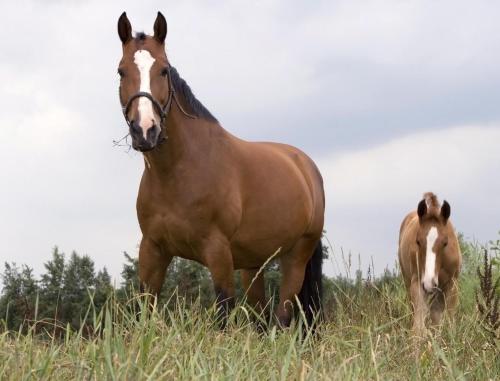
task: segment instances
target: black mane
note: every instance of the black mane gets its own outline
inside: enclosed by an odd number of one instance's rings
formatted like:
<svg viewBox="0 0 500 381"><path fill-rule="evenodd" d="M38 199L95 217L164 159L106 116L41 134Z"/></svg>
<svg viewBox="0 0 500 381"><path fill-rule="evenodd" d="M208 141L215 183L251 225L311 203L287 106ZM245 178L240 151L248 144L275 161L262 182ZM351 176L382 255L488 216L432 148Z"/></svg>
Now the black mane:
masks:
<svg viewBox="0 0 500 381"><path fill-rule="evenodd" d="M189 111L193 113L197 116L205 119L212 122L218 122L217 120L210 112L195 96L189 86L184 79L182 79L176 69L172 65L170 70L172 82L176 92L181 95L181 96L190 110Z"/></svg>
<svg viewBox="0 0 500 381"><path fill-rule="evenodd" d="M182 79L176 69L172 65L170 71L173 85L177 93L182 97L185 102L187 107L189 108L188 112L212 122L218 122L217 120L210 112L195 96L189 86L184 79ZM148 35L143 32L137 32L135 35L135 40L140 43L144 42L148 36Z"/></svg>

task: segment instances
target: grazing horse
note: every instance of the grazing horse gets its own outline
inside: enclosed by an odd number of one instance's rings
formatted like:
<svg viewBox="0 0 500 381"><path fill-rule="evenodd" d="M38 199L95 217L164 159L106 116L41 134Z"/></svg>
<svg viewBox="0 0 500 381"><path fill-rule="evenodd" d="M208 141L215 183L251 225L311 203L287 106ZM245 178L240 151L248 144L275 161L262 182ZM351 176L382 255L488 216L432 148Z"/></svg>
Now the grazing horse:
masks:
<svg viewBox="0 0 500 381"><path fill-rule="evenodd" d="M440 322L445 308L452 314L458 300L458 292L457 283L462 261L459 243L452 224L449 219L451 210L448 202L444 201L442 207L433 193L426 193L418 205L417 211L413 211L406 216L401 225L399 241L399 261L401 270L413 309L413 331L416 336L421 336L425 329L425 319L429 311L432 324L437 326Z"/></svg>
<svg viewBox="0 0 500 381"><path fill-rule="evenodd" d="M133 36L130 23L124 11L117 24L123 51L118 70L120 77L120 99L134 149L143 153L145 165L139 190L136 207L142 238L139 251L139 275L142 289L157 295L162 286L168 265L174 256L194 260L208 267L214 284L219 309L225 317L233 305L235 292L234 271L240 268L249 303L260 309L267 305L263 275L258 269L274 255L279 258L282 277L276 316L283 327L290 324L297 295L310 323L320 306L322 250L320 239L323 230L325 201L322 178L313 161L297 148L283 144L264 142L248 142L234 136L224 129L215 118L195 97L186 83L171 64L165 52L167 22L159 11L155 22L153 37L140 32Z"/></svg>

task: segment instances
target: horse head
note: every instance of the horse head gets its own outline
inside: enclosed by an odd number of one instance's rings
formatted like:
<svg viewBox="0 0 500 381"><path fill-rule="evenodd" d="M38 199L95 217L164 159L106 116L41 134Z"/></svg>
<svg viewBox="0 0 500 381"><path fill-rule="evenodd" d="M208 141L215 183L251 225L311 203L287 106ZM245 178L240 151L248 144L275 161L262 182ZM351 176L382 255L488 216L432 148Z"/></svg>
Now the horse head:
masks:
<svg viewBox="0 0 500 381"><path fill-rule="evenodd" d="M418 248L418 252L419 274L423 289L428 293L432 293L439 289L439 273L443 262L443 258L446 254L449 241L447 225L451 210L448 202L444 201L442 206L440 206L436 196L431 193L427 193L418 205L417 212L419 220L419 227L417 233L416 244Z"/></svg>
<svg viewBox="0 0 500 381"><path fill-rule="evenodd" d="M159 143L163 123L167 115L171 104L174 91L170 75L170 66L165 51L165 40L167 32L167 24L164 16L159 11L154 26L154 36L149 36L143 33L137 33L133 38L131 25L125 12L118 19L118 34L122 43L123 53L118 69L120 80L119 94L124 116L127 122L132 140L132 148L143 152L151 150Z"/></svg>

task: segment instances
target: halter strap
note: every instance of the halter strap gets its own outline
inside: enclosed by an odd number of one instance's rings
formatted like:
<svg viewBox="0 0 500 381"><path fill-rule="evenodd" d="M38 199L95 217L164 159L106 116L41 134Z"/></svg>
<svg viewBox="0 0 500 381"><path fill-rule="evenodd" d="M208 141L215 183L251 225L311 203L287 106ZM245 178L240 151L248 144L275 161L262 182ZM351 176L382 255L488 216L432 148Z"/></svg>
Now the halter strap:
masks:
<svg viewBox="0 0 500 381"><path fill-rule="evenodd" d="M128 100L126 104L122 107L122 111L126 121L130 128L131 122L128 117L128 113L132 103L136 99L142 97L148 98L152 103L156 109L160 117L160 126L163 130L163 123L166 119L168 115L171 108L172 100L174 100L177 105L182 113L186 116L192 119L196 119L197 117L193 115L186 112L181 105L177 98L175 90L171 76L171 66L169 65L167 69L167 76L169 88L169 94L166 102L163 106L155 99L151 93L140 91L132 95Z"/></svg>

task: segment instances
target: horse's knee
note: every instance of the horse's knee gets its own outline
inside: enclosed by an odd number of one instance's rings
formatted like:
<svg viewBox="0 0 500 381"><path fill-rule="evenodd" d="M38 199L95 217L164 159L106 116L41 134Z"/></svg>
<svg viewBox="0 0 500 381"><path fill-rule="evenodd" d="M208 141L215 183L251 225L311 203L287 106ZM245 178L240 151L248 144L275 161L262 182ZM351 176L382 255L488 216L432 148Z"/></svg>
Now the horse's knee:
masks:
<svg viewBox="0 0 500 381"><path fill-rule="evenodd" d="M231 260L229 263L220 263L209 266L209 270L211 274L214 286L214 290L216 294L216 301L220 304L226 301L231 301L234 297L235 292L234 281L234 274L232 262Z"/></svg>
<svg viewBox="0 0 500 381"><path fill-rule="evenodd" d="M140 286L140 293L148 292L156 296L158 295L163 285L167 268L173 258L170 255L163 253L159 247L148 239L144 237L141 242L139 253L139 261L138 265Z"/></svg>

